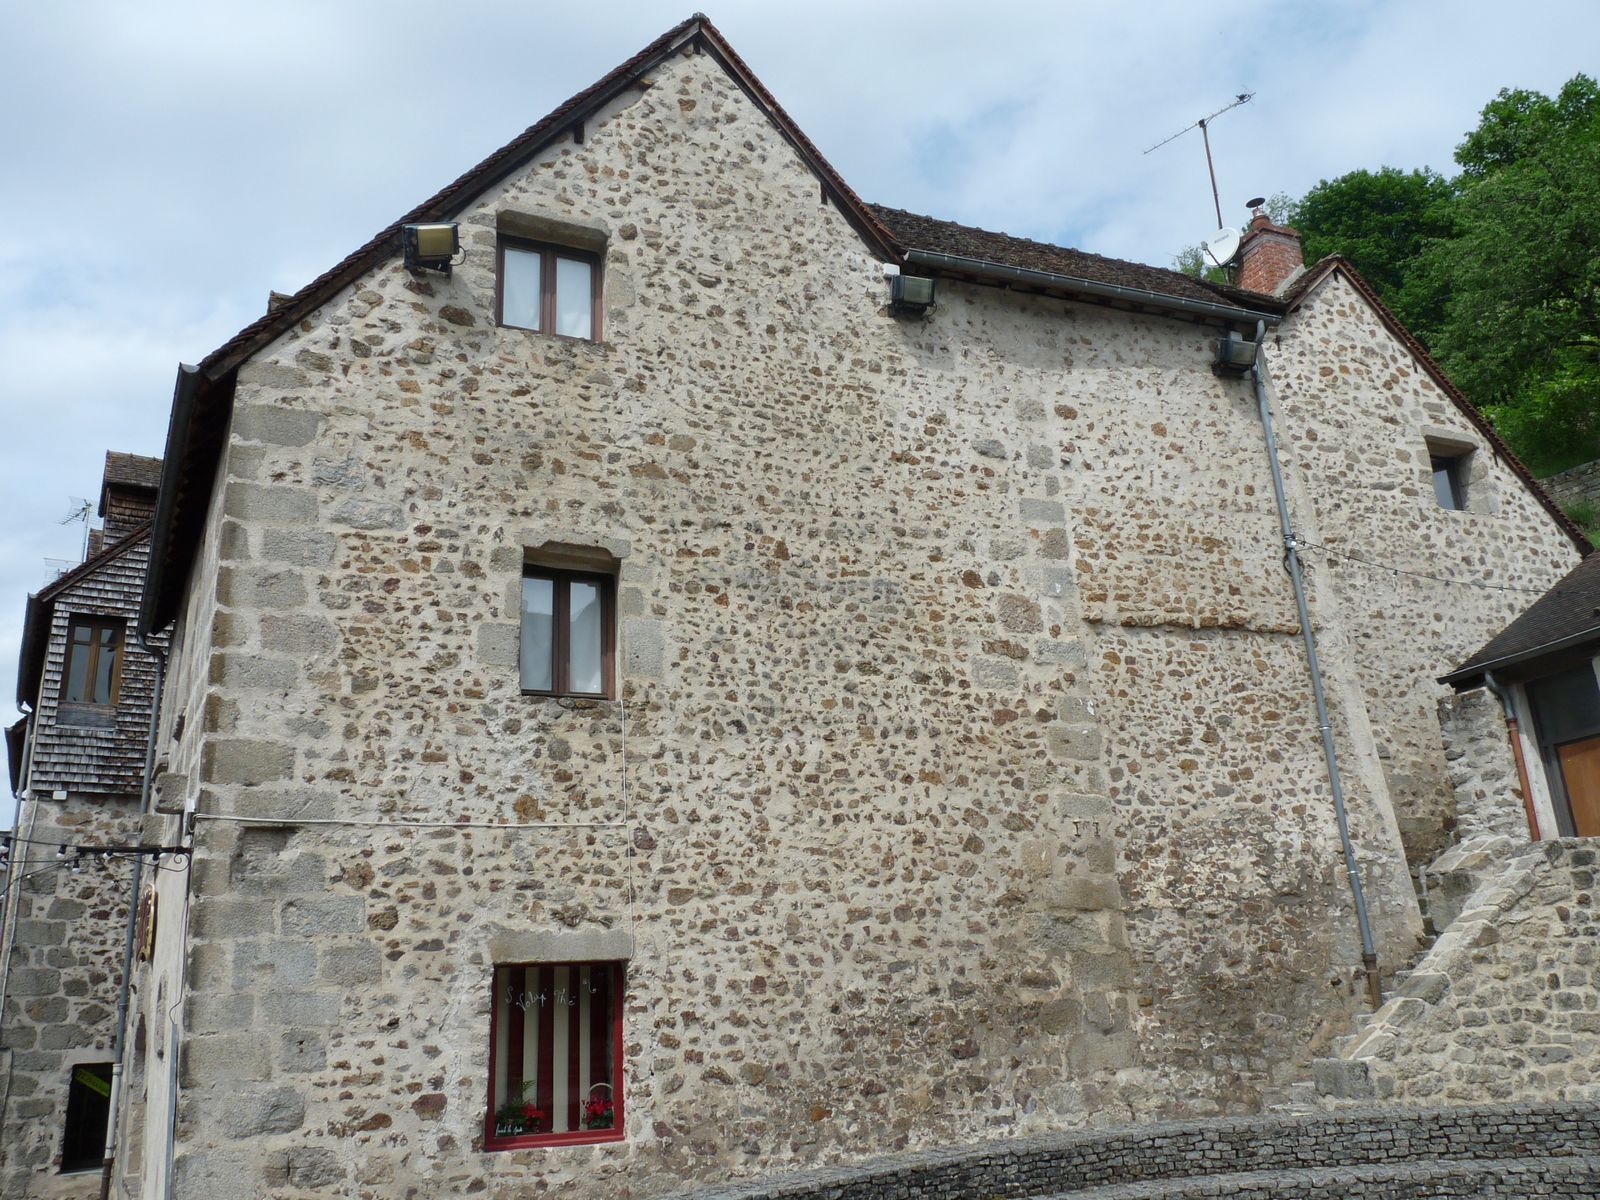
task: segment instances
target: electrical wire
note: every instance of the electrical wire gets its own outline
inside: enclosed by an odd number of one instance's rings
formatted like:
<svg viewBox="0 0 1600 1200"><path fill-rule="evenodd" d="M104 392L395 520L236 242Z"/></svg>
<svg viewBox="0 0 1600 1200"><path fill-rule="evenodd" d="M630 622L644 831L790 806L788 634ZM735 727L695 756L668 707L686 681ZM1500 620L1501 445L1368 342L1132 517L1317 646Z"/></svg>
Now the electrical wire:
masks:
<svg viewBox="0 0 1600 1200"><path fill-rule="evenodd" d="M1356 562L1366 566L1392 575L1421 579L1453 586L1469 586L1492 591L1521 593L1533 595L1543 595L1547 589L1495 583L1484 581L1448 578L1410 570L1370 559L1326 546L1297 539L1297 548L1308 549Z"/></svg>

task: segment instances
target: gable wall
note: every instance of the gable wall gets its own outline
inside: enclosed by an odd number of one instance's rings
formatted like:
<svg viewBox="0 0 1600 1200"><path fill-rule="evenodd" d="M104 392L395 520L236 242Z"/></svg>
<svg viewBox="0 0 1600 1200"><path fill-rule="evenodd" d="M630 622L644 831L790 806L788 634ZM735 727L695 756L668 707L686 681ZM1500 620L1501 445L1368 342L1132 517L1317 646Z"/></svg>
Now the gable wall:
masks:
<svg viewBox="0 0 1600 1200"><path fill-rule="evenodd" d="M1254 1107L1354 1002L1354 934L1250 393L1209 374L1209 332L1190 324L948 284L929 323L888 318L881 270L795 158L709 58L687 56L461 216L465 260L450 279L413 280L391 262L240 369L233 433L197 595L215 584L213 641L186 642L179 674L204 683L205 726L186 750L199 800L178 1195L400 1194L582 1182L599 1193L652 1192L687 1178L1138 1114ZM630 937L626 1144L481 1155L490 968L538 930ZM601 546L618 556L625 709L524 698L515 683L522 553L549 540ZM607 231L605 342L568 342L493 326L494 211L504 207ZM1387 951L1411 944L1417 917L1340 615L1314 596L1331 647L1334 714ZM232 824L209 816L557 823L506 831Z"/></svg>
<svg viewBox="0 0 1600 1200"><path fill-rule="evenodd" d="M1423 866L1454 840L1457 817L1436 706L1452 693L1434 679L1478 649L1579 560L1575 548L1508 466L1495 460L1483 437L1386 329L1356 290L1336 271L1290 316L1268 358L1278 399L1285 464L1307 483L1295 514L1308 540L1409 572L1494 586L1451 585L1379 569L1312 548L1306 555L1322 581L1334 590L1354 651L1351 659L1368 707L1409 860ZM1475 445L1468 511L1446 511L1435 503L1425 436L1457 438Z"/></svg>

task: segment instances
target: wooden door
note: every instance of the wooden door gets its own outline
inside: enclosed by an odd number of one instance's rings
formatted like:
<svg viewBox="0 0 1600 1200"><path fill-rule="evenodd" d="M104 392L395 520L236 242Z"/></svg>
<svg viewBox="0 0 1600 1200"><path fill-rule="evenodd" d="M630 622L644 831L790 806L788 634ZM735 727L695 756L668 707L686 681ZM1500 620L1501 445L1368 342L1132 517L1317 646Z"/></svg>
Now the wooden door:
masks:
<svg viewBox="0 0 1600 1200"><path fill-rule="evenodd" d="M1600 837L1600 736L1560 745L1556 749L1561 768L1574 828L1576 836Z"/></svg>

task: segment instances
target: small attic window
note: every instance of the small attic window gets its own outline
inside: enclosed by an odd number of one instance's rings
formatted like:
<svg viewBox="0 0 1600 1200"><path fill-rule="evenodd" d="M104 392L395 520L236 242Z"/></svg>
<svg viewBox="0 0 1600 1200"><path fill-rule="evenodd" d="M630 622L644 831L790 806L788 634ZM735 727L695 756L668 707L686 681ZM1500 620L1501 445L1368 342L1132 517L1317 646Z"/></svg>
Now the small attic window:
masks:
<svg viewBox="0 0 1600 1200"><path fill-rule="evenodd" d="M1427 441L1431 475L1436 501L1440 508L1453 511L1466 511L1468 507L1468 486L1473 448L1470 444L1429 437Z"/></svg>
<svg viewBox="0 0 1600 1200"><path fill-rule="evenodd" d="M499 325L589 340L598 339L600 300L600 258L590 252L502 235L499 239L499 259L497 279Z"/></svg>

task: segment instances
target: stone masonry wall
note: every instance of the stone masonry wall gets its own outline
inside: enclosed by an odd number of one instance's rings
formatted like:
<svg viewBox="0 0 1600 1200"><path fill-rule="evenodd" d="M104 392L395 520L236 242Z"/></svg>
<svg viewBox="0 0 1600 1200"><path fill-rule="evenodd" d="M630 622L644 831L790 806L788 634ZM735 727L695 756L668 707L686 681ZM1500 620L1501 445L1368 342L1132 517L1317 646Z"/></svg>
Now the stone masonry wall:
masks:
<svg viewBox="0 0 1600 1200"><path fill-rule="evenodd" d="M110 1063L131 867L125 859L101 867L90 862L74 873L57 854L58 844L119 844L138 836L137 798L73 797L24 801L18 810L18 835L43 844L19 845L12 851L20 884L3 1025L3 1049L9 1053L9 1069L0 1087L0 1194L10 1200L78 1200L99 1195L100 1171L62 1175L60 1169L68 1084L75 1064Z"/></svg>
<svg viewBox="0 0 1600 1200"><path fill-rule="evenodd" d="M1557 503L1565 507L1582 504L1600 508L1600 461L1592 461L1544 478L1541 482Z"/></svg>
<svg viewBox="0 0 1600 1200"><path fill-rule="evenodd" d="M1203 327L950 283L926 324L889 318L880 268L754 107L708 58L687 55L460 215L465 259L449 280L414 280L391 262L241 368L215 522L185 618L177 677L190 680L186 732L166 753L198 808L176 1162L178 1196L511 1194L580 1182L593 1194L645 1194L693 1179L1131 1116L1252 1107L1354 1004L1358 955L1249 389L1213 378ZM490 969L540 938L629 946L624 1143L482 1154ZM601 547L619 559L621 703L559 703L518 693L516 616L524 554L551 541ZM493 325L494 232L501 213L605 235L605 341L557 340ZM1356 636L1320 578L1313 597L1330 649L1335 722L1386 952L1414 945L1417 915L1350 648ZM516 821L516 829L384 827L400 822Z"/></svg>
<svg viewBox="0 0 1600 1200"><path fill-rule="evenodd" d="M1455 836L1461 841L1487 837L1506 837L1517 843L1527 843L1531 836L1514 755L1500 702L1489 690L1481 688L1439 701L1439 715L1456 812Z"/></svg>
<svg viewBox="0 0 1600 1200"><path fill-rule="evenodd" d="M1369 1098L1423 1104L1526 1100L1600 1100L1600 924L1594 907L1598 852L1590 839L1566 839L1541 842L1513 859L1483 884L1396 995L1368 1021L1339 1058L1317 1063L1317 1083L1332 1102Z"/></svg>
<svg viewBox="0 0 1600 1200"><path fill-rule="evenodd" d="M1304 481L1307 504L1296 512L1302 536L1316 545L1305 553L1335 592L1351 641L1349 664L1359 681L1411 866L1426 865L1456 837L1455 791L1439 734L1436 704L1450 693L1436 678L1475 651L1578 560L1576 550L1521 482L1485 447L1482 437L1402 346L1339 271L1332 272L1269 343L1268 363L1277 398L1286 469ZM1427 436L1474 444L1471 512L1441 509L1432 492Z"/></svg>
<svg viewBox="0 0 1600 1200"><path fill-rule="evenodd" d="M964 1145L696 1191L701 1200L896 1200L908 1196L961 1200L974 1196L1005 1198L1067 1194L1121 1184L1094 1197L1147 1196L1380 1197L1586 1195L1600 1174L1600 1132L1586 1107L1575 1104L1507 1104L1423 1110L1374 1106L1331 1113L1154 1124L1136 1128L1039 1136L1002 1143ZM1165 1183L1174 1190L1144 1191L1138 1186Z"/></svg>

